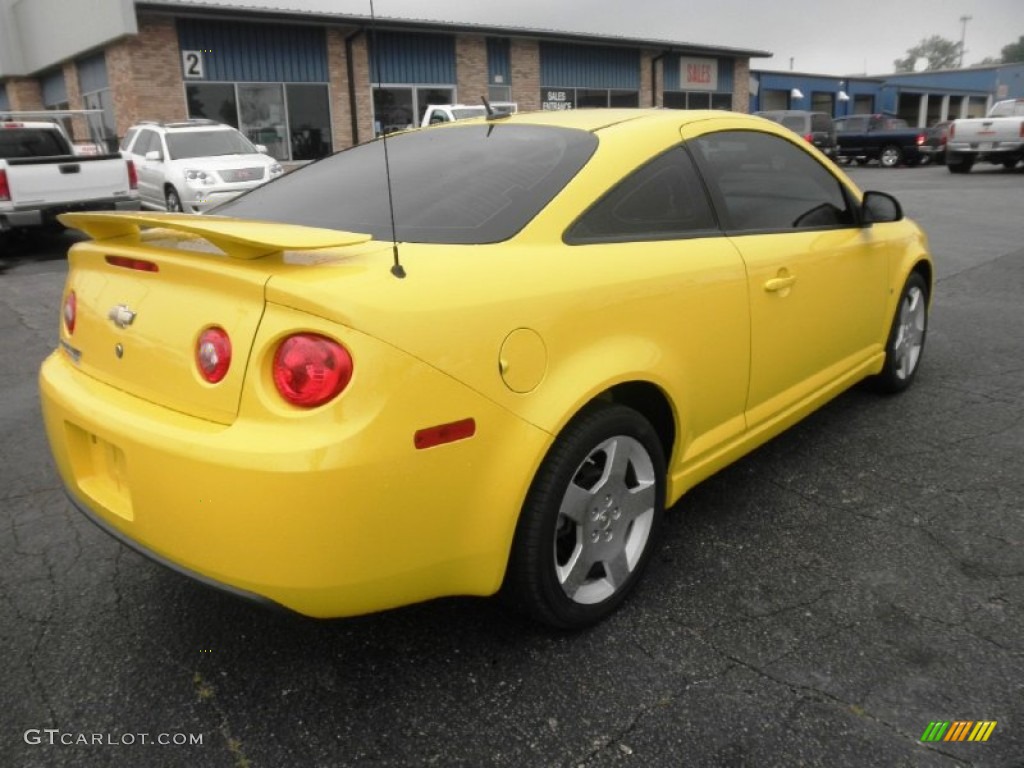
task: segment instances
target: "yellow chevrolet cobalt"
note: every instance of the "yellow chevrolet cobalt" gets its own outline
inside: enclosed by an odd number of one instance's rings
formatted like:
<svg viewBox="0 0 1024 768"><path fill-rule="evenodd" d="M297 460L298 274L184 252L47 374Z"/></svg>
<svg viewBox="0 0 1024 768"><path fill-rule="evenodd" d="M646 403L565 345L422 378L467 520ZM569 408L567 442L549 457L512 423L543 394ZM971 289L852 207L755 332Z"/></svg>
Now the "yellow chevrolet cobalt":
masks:
<svg viewBox="0 0 1024 768"><path fill-rule="evenodd" d="M356 615L448 595L489 595L500 592L538 621L560 628L585 627L614 611L638 583L657 543L662 513L694 485L794 423L861 379L892 393L911 385L922 358L933 272L925 236L888 194L859 191L840 170L798 136L759 118L722 112L655 110L584 110L484 118L389 137L390 195L382 140L354 147L261 187L200 217L165 213L67 213L61 220L92 237L72 247L57 347L41 368L40 383L46 431L69 498L87 517L128 545L194 578L320 618Z"/></svg>

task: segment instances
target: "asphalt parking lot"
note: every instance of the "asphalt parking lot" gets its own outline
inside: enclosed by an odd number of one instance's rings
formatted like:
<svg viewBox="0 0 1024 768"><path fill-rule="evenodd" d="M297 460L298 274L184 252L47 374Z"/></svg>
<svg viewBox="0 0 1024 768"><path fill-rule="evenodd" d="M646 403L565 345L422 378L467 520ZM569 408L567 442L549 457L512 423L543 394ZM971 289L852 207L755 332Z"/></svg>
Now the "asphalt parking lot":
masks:
<svg viewBox="0 0 1024 768"><path fill-rule="evenodd" d="M54 343L68 234L8 246L0 286L0 641L5 670L0 690L0 766L616 766L1024 766L1024 233L1024 173L978 170L964 177L929 167L912 169L853 168L849 173L862 188L893 192L930 235L938 275L927 347L916 385L901 397L883 398L859 387L688 494L666 519L663 544L645 582L626 608L595 629L573 635L546 633L507 614L495 600L449 599L355 620L313 621L242 603L173 574L116 544L73 510L60 490L41 428L34 374ZM988 742L921 742L931 721L997 721Z"/></svg>

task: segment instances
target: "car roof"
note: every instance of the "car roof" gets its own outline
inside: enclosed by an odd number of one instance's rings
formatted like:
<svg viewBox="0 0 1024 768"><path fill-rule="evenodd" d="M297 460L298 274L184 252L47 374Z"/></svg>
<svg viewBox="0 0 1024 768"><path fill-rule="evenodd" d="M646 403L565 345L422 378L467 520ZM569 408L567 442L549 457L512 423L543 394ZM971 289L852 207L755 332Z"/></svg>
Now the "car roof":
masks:
<svg viewBox="0 0 1024 768"><path fill-rule="evenodd" d="M609 130L614 127L627 125L632 128L644 126L672 126L679 127L712 119L731 119L748 120L759 125L764 125L760 119L749 115L721 110L681 110L654 108L588 108L581 109L522 112L501 116L493 121L505 124L527 124L573 128L592 132Z"/></svg>
<svg viewBox="0 0 1024 768"><path fill-rule="evenodd" d="M151 121L145 120L135 124L130 128L147 128L179 131L190 130L237 130L232 126L212 120L204 119L189 119L191 120L173 121Z"/></svg>

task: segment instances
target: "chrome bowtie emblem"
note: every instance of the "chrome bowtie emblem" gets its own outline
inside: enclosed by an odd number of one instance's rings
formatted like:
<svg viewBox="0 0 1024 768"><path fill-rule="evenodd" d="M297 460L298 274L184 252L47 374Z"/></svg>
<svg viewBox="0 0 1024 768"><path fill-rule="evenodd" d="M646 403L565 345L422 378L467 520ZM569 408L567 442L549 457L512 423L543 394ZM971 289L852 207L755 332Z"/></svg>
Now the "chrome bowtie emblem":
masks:
<svg viewBox="0 0 1024 768"><path fill-rule="evenodd" d="M108 313L108 318L119 328L123 329L132 324L136 316L136 312L129 309L127 305L121 304L111 309Z"/></svg>

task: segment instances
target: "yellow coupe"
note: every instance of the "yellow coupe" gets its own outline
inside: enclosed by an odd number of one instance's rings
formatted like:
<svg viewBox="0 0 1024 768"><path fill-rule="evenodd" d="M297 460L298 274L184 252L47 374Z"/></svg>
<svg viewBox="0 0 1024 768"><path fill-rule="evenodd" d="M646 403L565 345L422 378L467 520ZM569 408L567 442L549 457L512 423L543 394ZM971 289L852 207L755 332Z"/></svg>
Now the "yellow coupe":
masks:
<svg viewBox="0 0 1024 768"><path fill-rule="evenodd" d="M840 170L795 134L760 118L723 112L655 110L584 110L483 119L404 133L352 148L266 185L201 217L160 213L66 214L61 220L93 238L71 248L58 347L42 366L40 382L45 424L55 461L72 501L94 522L132 547L196 578L315 617L351 616L442 596L504 593L536 619L565 629L593 623L613 611L636 585L655 545L663 512L690 488L864 378L894 392L912 383L924 344L933 273L925 236L888 194L859 191Z"/></svg>

